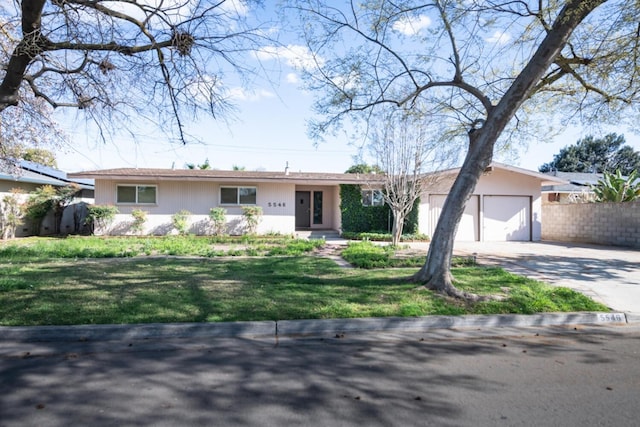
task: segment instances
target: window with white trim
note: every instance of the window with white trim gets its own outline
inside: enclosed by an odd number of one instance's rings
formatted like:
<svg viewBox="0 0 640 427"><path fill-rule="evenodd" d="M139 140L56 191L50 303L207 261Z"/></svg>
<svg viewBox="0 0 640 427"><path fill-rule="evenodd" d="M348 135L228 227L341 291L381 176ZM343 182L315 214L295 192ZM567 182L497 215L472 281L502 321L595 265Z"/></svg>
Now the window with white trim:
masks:
<svg viewBox="0 0 640 427"><path fill-rule="evenodd" d="M228 187L220 187L220 205L255 205L257 200L257 187Z"/></svg>
<svg viewBox="0 0 640 427"><path fill-rule="evenodd" d="M382 191L378 189L373 190L362 190L361 195L362 193L362 202L363 206L384 206L384 200Z"/></svg>
<svg viewBox="0 0 640 427"><path fill-rule="evenodd" d="M117 185L116 204L157 204L157 186L153 185Z"/></svg>

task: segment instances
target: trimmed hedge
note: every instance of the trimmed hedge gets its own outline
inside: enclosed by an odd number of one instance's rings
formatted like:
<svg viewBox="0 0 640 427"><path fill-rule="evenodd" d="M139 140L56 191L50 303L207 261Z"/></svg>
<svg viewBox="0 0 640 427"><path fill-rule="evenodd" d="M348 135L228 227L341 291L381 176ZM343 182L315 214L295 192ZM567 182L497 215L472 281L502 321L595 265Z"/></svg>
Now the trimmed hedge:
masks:
<svg viewBox="0 0 640 427"><path fill-rule="evenodd" d="M370 232L390 232L392 227L393 215L390 208L386 204L382 206L362 206L361 186L350 184L341 184L340 187L342 227L343 232L351 232L355 233ZM414 203L414 207L405 220L403 234L415 234L418 229L418 215L419 199Z"/></svg>

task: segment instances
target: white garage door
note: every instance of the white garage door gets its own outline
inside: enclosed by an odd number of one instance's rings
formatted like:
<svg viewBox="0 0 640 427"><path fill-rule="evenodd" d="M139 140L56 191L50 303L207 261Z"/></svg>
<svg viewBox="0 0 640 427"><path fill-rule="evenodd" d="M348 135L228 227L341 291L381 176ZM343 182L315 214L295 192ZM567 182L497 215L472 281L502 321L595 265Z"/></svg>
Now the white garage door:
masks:
<svg viewBox="0 0 640 427"><path fill-rule="evenodd" d="M467 203L455 237L455 241L479 241L479 196L472 196ZM430 218L431 234L434 231L441 213L446 197L446 195L430 195L429 199L430 203Z"/></svg>
<svg viewBox="0 0 640 427"><path fill-rule="evenodd" d="M531 241L531 234L530 197L524 196L484 196L484 241Z"/></svg>

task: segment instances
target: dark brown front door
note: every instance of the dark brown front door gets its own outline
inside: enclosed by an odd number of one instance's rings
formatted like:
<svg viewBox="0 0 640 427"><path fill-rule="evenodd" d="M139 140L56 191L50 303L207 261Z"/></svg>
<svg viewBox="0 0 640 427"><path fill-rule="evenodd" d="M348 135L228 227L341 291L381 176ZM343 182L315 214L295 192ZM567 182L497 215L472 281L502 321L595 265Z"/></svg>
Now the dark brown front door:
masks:
<svg viewBox="0 0 640 427"><path fill-rule="evenodd" d="M310 192L306 191L296 191L295 224L296 228L310 228L310 206Z"/></svg>

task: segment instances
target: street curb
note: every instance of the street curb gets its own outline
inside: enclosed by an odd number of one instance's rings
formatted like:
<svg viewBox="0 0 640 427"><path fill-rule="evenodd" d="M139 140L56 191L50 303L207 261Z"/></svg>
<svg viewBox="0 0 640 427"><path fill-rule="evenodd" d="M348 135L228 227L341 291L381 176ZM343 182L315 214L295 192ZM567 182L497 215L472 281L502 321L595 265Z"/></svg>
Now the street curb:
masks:
<svg viewBox="0 0 640 427"><path fill-rule="evenodd" d="M370 318L269 321L245 322L148 324L116 325L41 326L31 327L0 327L0 341L39 342L106 341L144 339L185 338L216 338L251 337L320 336L356 332L424 332L434 329L525 327L571 325L592 325L599 324L620 325L630 323L640 323L640 314L610 313L552 313L528 315L478 315L456 316L428 316L413 318Z"/></svg>
<svg viewBox="0 0 640 427"><path fill-rule="evenodd" d="M495 328L506 327L524 327L587 324L627 324L625 313L546 313L548 314L525 315L478 315L456 316L429 316L414 318L377 318L353 319L301 320L277 321L277 336L306 335L317 335L352 332L386 331L393 332L415 332L433 329Z"/></svg>
<svg viewBox="0 0 640 427"><path fill-rule="evenodd" d="M62 326L10 327L0 327L0 341L44 341L48 342L73 341L107 341L135 339L199 337L246 337L273 336L276 329L276 321L259 321L257 322L231 322L209 323L128 324L118 325L84 325Z"/></svg>

